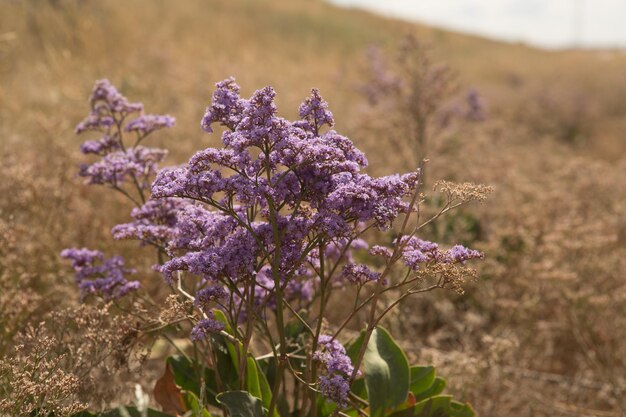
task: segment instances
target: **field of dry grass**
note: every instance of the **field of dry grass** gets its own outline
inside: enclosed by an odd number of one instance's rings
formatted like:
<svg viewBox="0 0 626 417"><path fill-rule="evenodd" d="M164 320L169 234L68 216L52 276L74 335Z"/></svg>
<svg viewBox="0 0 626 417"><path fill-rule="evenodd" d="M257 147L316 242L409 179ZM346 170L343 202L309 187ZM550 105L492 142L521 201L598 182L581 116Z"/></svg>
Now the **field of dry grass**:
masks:
<svg viewBox="0 0 626 417"><path fill-rule="evenodd" d="M75 173L82 158L73 129L85 113L87 96L95 79L110 78L130 100L143 101L150 112L172 114L177 120L175 128L159 136L154 144L170 149L167 164L183 163L196 150L215 144L216 137L203 134L199 124L215 81L234 75L246 96L262 86L273 85L279 94L279 111L290 118L312 86L319 88L336 116L337 130L347 135L368 155L371 172L387 174L403 168L402 128L385 125L385 113L367 107L357 87L364 82L365 48L376 43L393 57L395 45L408 33L431 45L434 59L449 65L458 75L459 94L475 87L487 103L488 119L479 125L463 125L452 133L441 134L429 157L428 177L490 184L496 188L493 198L483 205L469 208L430 233L443 240L463 239L485 251L488 259L480 270L481 279L462 296L428 295L404 307L421 314L408 321L400 315L386 325L404 335L404 346L419 360L437 364L458 397L470 401L481 416L620 416L626 413L626 280L626 138L626 53L621 51L546 51L443 31L306 0L217 0L105 2L70 0L30 2L0 0L0 326L0 354L11 346L13 335L27 324L48 317L50 309L77 302L70 272L57 255L66 246L86 246L132 254L141 253L136 244L111 241L110 225L127 221L128 206L120 199L81 184ZM140 277L149 288L159 275ZM154 382L146 378L142 382L148 388Z"/></svg>

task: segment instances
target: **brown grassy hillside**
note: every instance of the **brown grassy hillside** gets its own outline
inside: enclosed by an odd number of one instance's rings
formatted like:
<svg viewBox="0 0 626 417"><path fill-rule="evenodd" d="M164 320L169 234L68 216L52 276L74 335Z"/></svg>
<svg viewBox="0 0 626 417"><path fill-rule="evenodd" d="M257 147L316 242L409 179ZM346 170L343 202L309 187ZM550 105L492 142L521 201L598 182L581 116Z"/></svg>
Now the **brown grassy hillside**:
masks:
<svg viewBox="0 0 626 417"><path fill-rule="evenodd" d="M626 139L626 53L618 51L547 51L454 33L307 0L218 0L101 2L88 0L24 1L0 0L0 274L0 323L5 327L1 353L28 317L41 318L56 304L72 304L77 298L67 266L57 256L67 246L89 246L137 254L136 244L112 242L109 227L127 219L128 205L98 188L83 186L75 173L82 158L73 129L87 111L87 97L95 79L108 78L132 101L143 101L149 112L175 115L176 126L152 143L170 149L169 164L182 163L196 150L216 143L219 138L202 133L199 123L215 82L234 75L246 96L268 83L277 89L281 114L292 117L311 87L319 87L335 115L337 130L347 135L367 154L373 173L400 170L402 149L389 138L404 138L402 129L385 125L386 114L364 108L364 98L356 89L364 81L365 49L375 42L393 57L395 45L408 33L431 45L434 59L447 64L458 74L459 94L474 86L486 100L489 117L481 126L466 126L442 138L430 158L429 177L494 184L497 193L484 206L468 209L432 234L444 239L466 238L488 253L481 280L463 296L438 295L413 302L407 309L420 315L390 323L418 359L438 364L457 395L472 403L482 416L619 416L626 412L626 347L626 285L624 281L626 236ZM16 293L44 299L35 306L30 298L15 307ZM373 117L379 121L376 129L366 128ZM469 224L479 224L480 233L473 233Z"/></svg>

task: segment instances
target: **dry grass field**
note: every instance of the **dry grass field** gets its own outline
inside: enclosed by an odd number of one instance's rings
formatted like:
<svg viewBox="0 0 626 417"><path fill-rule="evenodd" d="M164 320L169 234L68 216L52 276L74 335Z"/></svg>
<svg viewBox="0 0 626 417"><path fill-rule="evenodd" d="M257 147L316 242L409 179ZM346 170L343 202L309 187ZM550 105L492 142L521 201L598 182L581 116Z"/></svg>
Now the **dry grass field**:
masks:
<svg viewBox="0 0 626 417"><path fill-rule="evenodd" d="M410 34L431 47L433 61L446 63L455 73L458 87L448 102L462 100L468 89L477 89L487 105L487 119L480 123L463 123L434 137L427 166L428 181L444 179L490 184L496 191L484 204L469 206L427 232L445 242L462 241L484 250L487 257L479 270L480 279L462 295L430 294L411 300L387 324L417 361L435 364L456 396L471 403L480 416L623 416L626 411L626 109L626 51L547 51L454 33L307 0L219 0L99 2L88 0L22 1L0 0L0 327L0 356L13 349L15 335L33 324L52 317L52 311L79 303L70 270L58 255L64 247L85 246L129 254L144 254L135 242L113 242L109 227L128 220L129 205L118 197L84 185L76 173L82 157L74 127L85 115L88 95L95 79L108 78L132 101L142 101L150 112L175 115L177 126L158 136L153 144L170 149L167 165L185 162L194 151L217 144L217 137L204 134L199 125L215 82L233 75L246 95L267 84L277 88L280 112L290 118L313 86L319 88L336 116L337 130L348 136L368 155L371 173L386 174L406 169L407 131L391 122L383 107L369 106L358 88L367 82L367 47L375 43L392 58L401 39ZM111 380L142 383L149 391L155 380L149 361L142 375L105 376ZM151 293L159 292L159 275L139 277ZM87 400L98 407L105 397Z"/></svg>

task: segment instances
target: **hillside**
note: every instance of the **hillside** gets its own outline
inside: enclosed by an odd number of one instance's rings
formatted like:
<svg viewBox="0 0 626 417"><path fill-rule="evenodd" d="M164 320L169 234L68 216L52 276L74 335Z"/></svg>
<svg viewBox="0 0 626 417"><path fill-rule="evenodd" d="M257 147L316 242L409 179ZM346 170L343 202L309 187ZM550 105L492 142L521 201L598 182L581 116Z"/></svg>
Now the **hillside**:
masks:
<svg viewBox="0 0 626 417"><path fill-rule="evenodd" d="M75 173L83 159L73 127L87 114L87 98L95 80L108 77L131 101L143 101L148 112L176 116L176 127L158 135L151 144L170 149L167 165L184 163L196 150L217 144L220 136L203 133L199 124L216 82L234 75L245 97L267 84L276 87L280 114L292 118L312 87L318 87L335 115L336 127L368 155L370 173L390 173L405 169L406 129L393 124L394 116L369 106L360 92L368 63L365 53L370 44L380 45L392 63L400 41L409 34L432 47L433 60L449 65L458 76L455 101L474 88L486 102L488 117L484 123L467 123L441 135L429 159L428 177L491 184L497 191L484 205L472 206L426 232L445 242L466 241L486 252L487 258L479 273L481 279L462 296L439 294L418 299L387 325L402 335L408 352L422 362L435 363L449 380L454 394L471 402L481 416L619 416L625 413L626 375L626 286L623 281L626 256L626 157L626 53L617 51L548 51L456 33L309 0L137 0L130 2L54 0L35 2L0 0L0 193L0 314L11 311L14 291L45 300L22 317L47 318L49 309L77 302L72 275L58 254L68 246L87 246L134 255L143 253L135 242L114 242L110 237L111 225L128 221L128 204L96 187L86 187ZM23 322L0 319L6 326L0 352L4 352ZM159 294L157 273L141 277L152 293ZM150 365L141 383L149 390L158 371ZM142 257L147 271L154 260Z"/></svg>

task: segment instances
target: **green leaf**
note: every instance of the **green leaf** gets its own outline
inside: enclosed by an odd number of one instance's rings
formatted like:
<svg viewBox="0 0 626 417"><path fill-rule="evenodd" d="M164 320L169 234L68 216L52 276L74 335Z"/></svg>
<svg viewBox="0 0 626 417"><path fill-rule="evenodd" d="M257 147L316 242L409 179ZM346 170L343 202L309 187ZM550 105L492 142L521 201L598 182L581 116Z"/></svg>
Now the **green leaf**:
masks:
<svg viewBox="0 0 626 417"><path fill-rule="evenodd" d="M391 337L386 330L377 326L372 333L364 356L365 374L365 380L372 417L382 417L387 409L392 409L406 400L409 390L410 369L406 356L402 350Z"/></svg>
<svg viewBox="0 0 626 417"><path fill-rule="evenodd" d="M174 381L184 391L193 393L197 397L201 396L200 384L202 379L200 376L202 366L195 361L190 361L184 356L175 355L167 358L167 362L174 375ZM204 394L207 402L212 405L217 405L215 397L219 391L218 390L215 371L207 367L204 367Z"/></svg>
<svg viewBox="0 0 626 417"><path fill-rule="evenodd" d="M415 395L416 402L419 402L442 393L446 386L446 383L444 379L437 377L432 384L427 390L422 392L418 395Z"/></svg>
<svg viewBox="0 0 626 417"><path fill-rule="evenodd" d="M433 397L421 402L410 408L392 414L388 417L450 417L449 410L450 410L451 396L436 396L438 397Z"/></svg>
<svg viewBox="0 0 626 417"><path fill-rule="evenodd" d="M349 343L346 348L346 355L350 358L352 363L356 362L357 357L363 343L365 336L365 331L361 331L358 337Z"/></svg>
<svg viewBox="0 0 626 417"><path fill-rule="evenodd" d="M410 391L416 396L428 390L433 384L435 380L436 375L435 368L431 366L413 366L410 370Z"/></svg>
<svg viewBox="0 0 626 417"><path fill-rule="evenodd" d="M367 400L368 396L367 395L367 391L364 378L359 378L355 380L354 381L352 385L351 390L356 396L357 396L363 399Z"/></svg>
<svg viewBox="0 0 626 417"><path fill-rule="evenodd" d="M261 369L257 361L254 359L255 366L256 366L259 378L259 382L261 397L264 407L269 408L271 402L272 396L272 391L268 382L267 378L265 374ZM275 410L272 417L279 417L279 413Z"/></svg>
<svg viewBox="0 0 626 417"><path fill-rule="evenodd" d="M450 405L450 409L449 411L450 417L475 417L475 412L472 407L468 404L464 404L454 401L452 401Z"/></svg>
<svg viewBox="0 0 626 417"><path fill-rule="evenodd" d="M200 395L200 376L199 372L200 366L196 363L191 363L185 356L176 355L174 356L169 356L166 360L174 376L174 381L181 389L195 393L196 395Z"/></svg>
<svg viewBox="0 0 626 417"><path fill-rule="evenodd" d="M435 396L437 397L432 397L415 405L414 408L415 412L416 413L412 415L423 417L449 417L449 410L452 397L450 396Z"/></svg>
<svg viewBox="0 0 626 417"><path fill-rule="evenodd" d="M264 417L262 402L259 398L251 396L247 391L229 391L219 394L216 398L218 402L226 407L231 417Z"/></svg>
<svg viewBox="0 0 626 417"><path fill-rule="evenodd" d="M346 352L352 363L355 363L359 352L363 343L365 335L365 331L361 331L358 337L352 341L347 344L346 348ZM363 399L368 399L364 378L358 378L352 383L351 390L354 394Z"/></svg>
<svg viewBox="0 0 626 417"><path fill-rule="evenodd" d="M206 408L203 407L198 398L194 393L190 392L185 392L185 402L189 410L192 412L191 417L211 417L211 415Z"/></svg>
<svg viewBox="0 0 626 417"><path fill-rule="evenodd" d="M212 311L216 320L220 322L225 326L224 330L228 333L232 335L234 335L233 331L229 323L227 318L223 312L224 311L222 311L218 309L213 309Z"/></svg>
<svg viewBox="0 0 626 417"><path fill-rule="evenodd" d="M243 345L238 341L236 346L221 335L215 335L214 337L219 340L221 340L221 343L227 350L235 370L237 374L239 370L238 356L237 351L241 352L243 349ZM228 334L235 335L224 313L221 310L215 309L213 311L215 319L220 322L224 324L225 328L224 329Z"/></svg>
<svg viewBox="0 0 626 417"><path fill-rule="evenodd" d="M321 417L330 417L337 408L337 406L334 402L330 402L321 396L317 396L317 403L316 405L318 409L318 415Z"/></svg>
<svg viewBox="0 0 626 417"><path fill-rule="evenodd" d="M259 378L258 369L256 365L256 361L251 357L247 357L246 378L246 387L248 391L251 395L260 398L264 398L261 390Z"/></svg>

